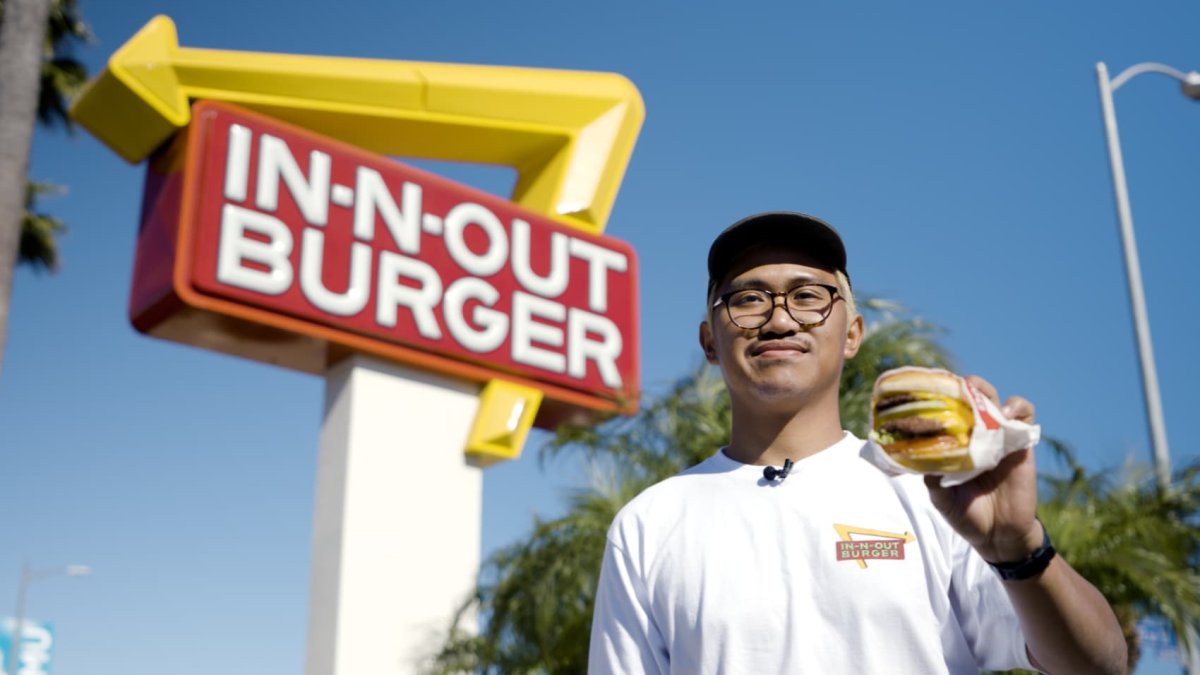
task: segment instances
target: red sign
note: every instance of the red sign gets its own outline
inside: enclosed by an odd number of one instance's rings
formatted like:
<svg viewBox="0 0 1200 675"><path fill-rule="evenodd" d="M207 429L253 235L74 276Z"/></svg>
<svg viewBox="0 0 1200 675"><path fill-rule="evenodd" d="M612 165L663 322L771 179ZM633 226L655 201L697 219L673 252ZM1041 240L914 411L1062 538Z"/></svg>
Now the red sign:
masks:
<svg viewBox="0 0 1200 675"><path fill-rule="evenodd" d="M632 247L615 239L586 234L494 196L392 160L227 104L198 102L187 134L157 154L148 171L131 306L134 325L152 334L312 372L322 372L339 353L364 352L480 382L499 375L544 389L549 407L538 423L552 422L573 408L626 411L637 403L637 345L636 261Z"/></svg>

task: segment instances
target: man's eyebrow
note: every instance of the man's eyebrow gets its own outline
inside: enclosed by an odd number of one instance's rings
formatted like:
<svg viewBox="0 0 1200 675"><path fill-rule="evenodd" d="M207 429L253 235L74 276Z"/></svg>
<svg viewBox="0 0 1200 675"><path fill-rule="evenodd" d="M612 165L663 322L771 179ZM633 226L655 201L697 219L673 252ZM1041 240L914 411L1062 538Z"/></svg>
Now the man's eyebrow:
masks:
<svg viewBox="0 0 1200 675"><path fill-rule="evenodd" d="M747 277L732 281L729 286L729 291L734 291L748 289L766 289L773 286L765 280L758 277ZM789 289L804 283L824 283L817 276L810 274L802 273L798 273L788 277L785 282L784 287Z"/></svg>

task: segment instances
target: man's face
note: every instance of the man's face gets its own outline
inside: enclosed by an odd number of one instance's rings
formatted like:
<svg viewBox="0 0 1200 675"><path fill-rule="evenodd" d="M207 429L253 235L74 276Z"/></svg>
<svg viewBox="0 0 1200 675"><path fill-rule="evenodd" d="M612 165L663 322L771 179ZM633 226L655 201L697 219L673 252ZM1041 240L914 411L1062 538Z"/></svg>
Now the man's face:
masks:
<svg viewBox="0 0 1200 675"><path fill-rule="evenodd" d="M827 395L836 397L843 361L856 353L862 336L862 319L858 316L849 321L845 302L837 298L825 323L806 330L784 310L782 298L774 298L775 307L764 326L754 329L743 329L732 323L724 304L709 310L709 322L700 325L700 341L709 362L719 366L733 400L749 406L759 405L767 409L793 412L806 402ZM774 248L759 248L746 253L717 287L714 298L731 291L749 289L783 292L807 282L837 286L835 273L812 266L814 261L799 250Z"/></svg>

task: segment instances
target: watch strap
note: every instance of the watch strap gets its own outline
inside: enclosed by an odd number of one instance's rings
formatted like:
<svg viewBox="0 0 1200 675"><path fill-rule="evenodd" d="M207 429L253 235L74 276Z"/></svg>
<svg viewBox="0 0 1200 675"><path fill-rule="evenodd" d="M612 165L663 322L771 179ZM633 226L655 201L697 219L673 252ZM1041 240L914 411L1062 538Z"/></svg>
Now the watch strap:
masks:
<svg viewBox="0 0 1200 675"><path fill-rule="evenodd" d="M1026 558L1017 562L988 563L998 574L1003 581L1017 581L1029 579L1044 571L1056 554L1047 529L1039 518L1038 523L1042 524L1044 536L1041 546L1035 550Z"/></svg>

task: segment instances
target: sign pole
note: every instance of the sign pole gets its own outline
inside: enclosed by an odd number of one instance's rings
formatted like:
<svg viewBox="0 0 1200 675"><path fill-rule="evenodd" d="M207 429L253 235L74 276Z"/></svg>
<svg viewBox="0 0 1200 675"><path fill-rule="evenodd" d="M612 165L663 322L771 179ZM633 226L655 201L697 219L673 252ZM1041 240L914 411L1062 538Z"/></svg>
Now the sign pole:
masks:
<svg viewBox="0 0 1200 675"><path fill-rule="evenodd" d="M320 439L315 508L306 675L357 675L363 673L415 673L442 643L455 614L474 591L480 561L482 470L468 464L462 449L479 404L477 385L356 355L334 366L326 376L325 414Z"/></svg>

